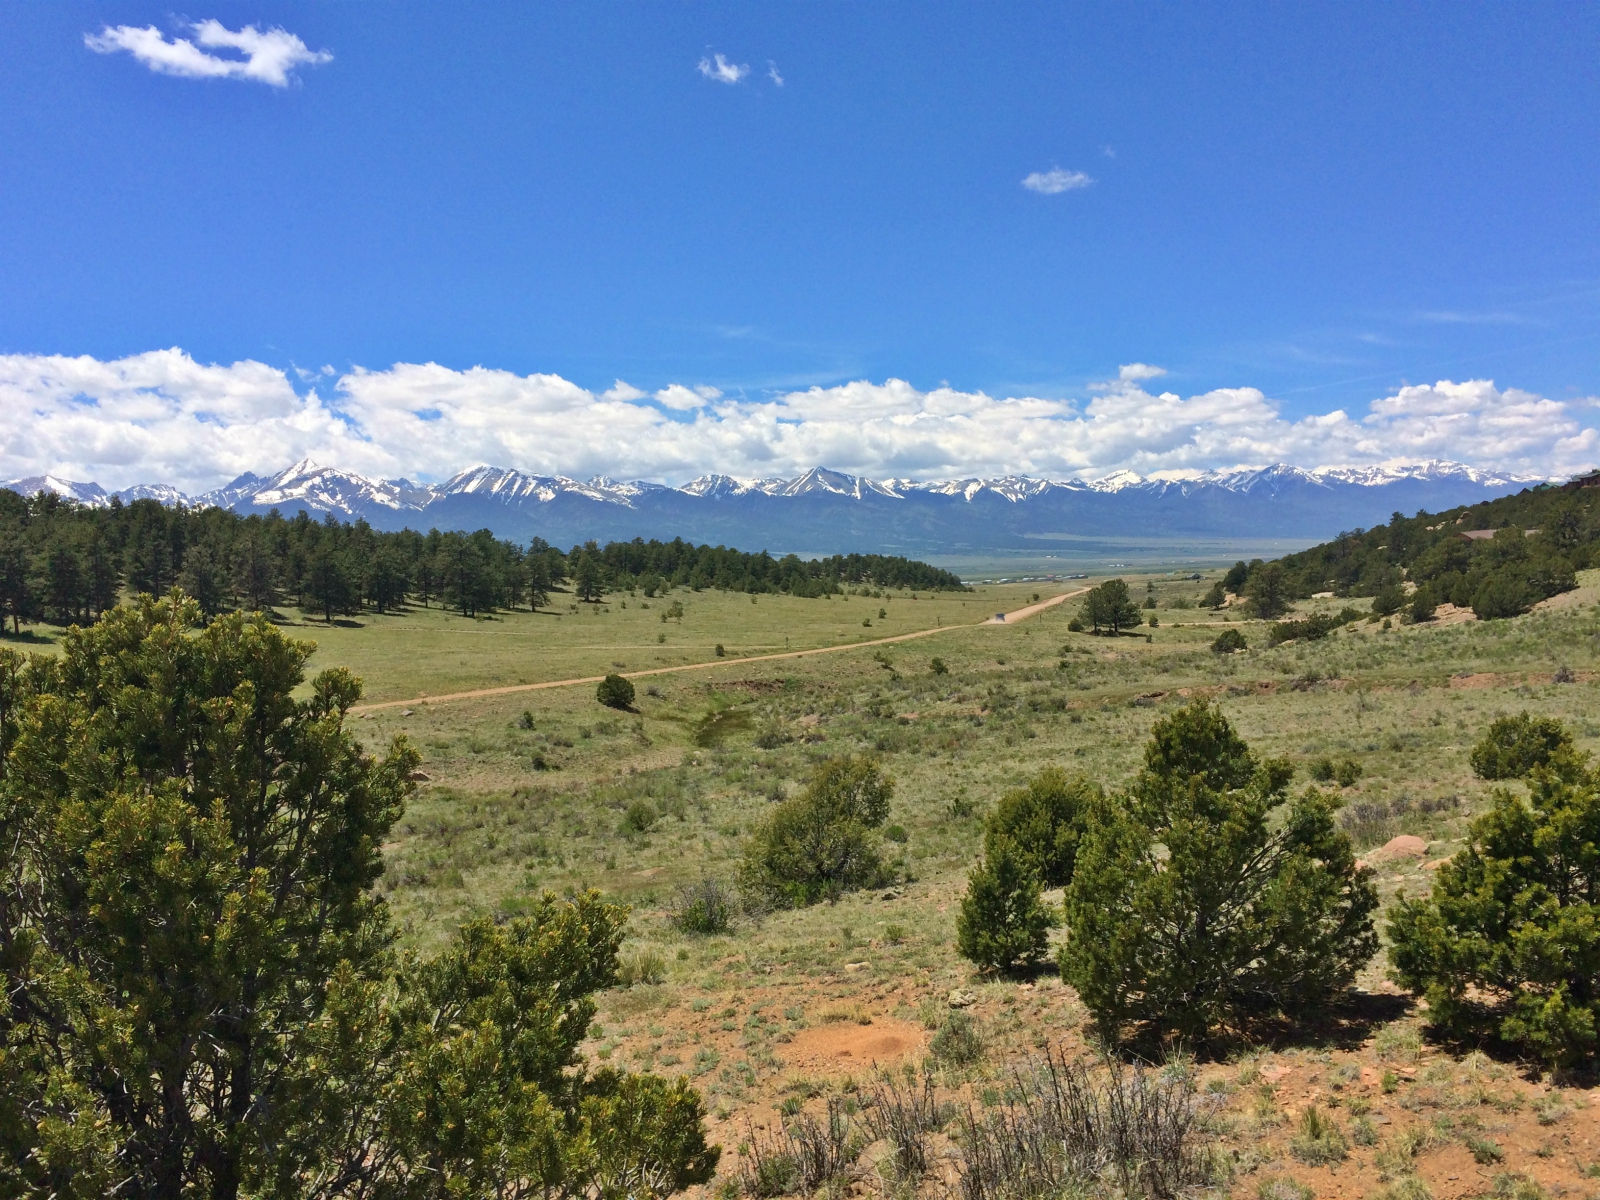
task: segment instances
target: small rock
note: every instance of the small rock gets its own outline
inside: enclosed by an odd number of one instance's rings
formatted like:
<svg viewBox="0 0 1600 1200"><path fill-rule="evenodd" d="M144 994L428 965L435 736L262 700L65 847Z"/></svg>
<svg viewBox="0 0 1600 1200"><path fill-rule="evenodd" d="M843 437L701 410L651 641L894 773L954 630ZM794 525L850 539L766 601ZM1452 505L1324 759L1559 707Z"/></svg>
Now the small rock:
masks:
<svg viewBox="0 0 1600 1200"><path fill-rule="evenodd" d="M422 771L418 770L410 773L407 777L411 782L431 782L431 776Z"/></svg>
<svg viewBox="0 0 1600 1200"><path fill-rule="evenodd" d="M901 890L897 888L890 888L883 893L881 897L882 901L888 901L900 899L903 894Z"/></svg>
<svg viewBox="0 0 1600 1200"><path fill-rule="evenodd" d="M408 717L413 715L413 710L409 709L405 709L399 714L403 717Z"/></svg>
<svg viewBox="0 0 1600 1200"><path fill-rule="evenodd" d="M861 969L870 965L866 959L862 961L854 962L844 964L845 971L853 971Z"/></svg>
<svg viewBox="0 0 1600 1200"><path fill-rule="evenodd" d="M975 993L957 989L950 992L948 998L948 1003L951 1008L964 1008L977 1003L977 997Z"/></svg>

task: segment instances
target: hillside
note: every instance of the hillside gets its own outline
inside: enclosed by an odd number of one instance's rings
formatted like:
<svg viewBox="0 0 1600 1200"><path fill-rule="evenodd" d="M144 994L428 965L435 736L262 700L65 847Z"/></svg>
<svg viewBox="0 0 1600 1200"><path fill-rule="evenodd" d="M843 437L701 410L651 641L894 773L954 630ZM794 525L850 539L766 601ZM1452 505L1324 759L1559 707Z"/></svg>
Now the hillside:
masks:
<svg viewBox="0 0 1600 1200"><path fill-rule="evenodd" d="M1387 524L1351 532L1280 560L1292 595L1305 598L1324 591L1340 597L1374 597L1377 610L1398 611L1402 595L1419 616L1444 603L1474 610L1481 618L1517 615L1539 601L1575 587L1575 572L1600 563L1600 473L1557 486L1543 485L1480 503L1407 518L1397 512Z"/></svg>

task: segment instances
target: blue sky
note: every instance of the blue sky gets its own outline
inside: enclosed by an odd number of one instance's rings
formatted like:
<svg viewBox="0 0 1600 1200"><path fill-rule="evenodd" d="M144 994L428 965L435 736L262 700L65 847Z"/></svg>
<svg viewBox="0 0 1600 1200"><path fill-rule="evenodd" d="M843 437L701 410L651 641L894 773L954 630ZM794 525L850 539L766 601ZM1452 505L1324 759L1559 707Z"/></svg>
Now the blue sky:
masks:
<svg viewBox="0 0 1600 1200"><path fill-rule="evenodd" d="M1435 456L1552 474L1593 463L1600 353L1600 10L1591 5L823 5L301 5L268 2L188 11L141 3L6 5L0 12L0 397L21 419L0 438L0 474L59 469L126 482L164 472L200 481L278 453L354 457L370 470L447 474L451 451L538 469L686 477L702 469L777 474L818 453L871 473L1187 471L1273 455L1315 464L1315 420L1341 411L1370 436L1328 442L1326 461ZM940 394L970 419L976 397L1061 404L1049 419L1082 423L1125 403L1137 419L1115 438L1012 456L983 443L963 463L959 428L933 448L893 441L893 428L938 419ZM193 22L284 31L322 61L203 78L157 72L108 31L142 29L226 63L241 51L204 43ZM1472 437L1394 435L1372 404L1411 386L1494 380L1462 414L1432 389L1412 410L1471 419ZM1240 393L1276 421L1245 439L1137 435L1161 396L1224 399L1173 419L1223 423ZM542 425L487 443L457 433L537 409L591 431L552 450ZM622 404L680 443L664 458L607 439ZM231 444L171 437L209 421L241 431ZM891 434L875 451L849 432L878 418ZM441 425L433 457L414 452L417 423ZM1486 429L1509 419L1516 452L1498 454ZM810 442L769 430L832 421ZM138 416L141 400L167 406L168 425ZM385 423L360 407L367 402L411 417ZM700 404L673 401L670 386L700 390ZM437 364L432 383L394 366Z"/></svg>

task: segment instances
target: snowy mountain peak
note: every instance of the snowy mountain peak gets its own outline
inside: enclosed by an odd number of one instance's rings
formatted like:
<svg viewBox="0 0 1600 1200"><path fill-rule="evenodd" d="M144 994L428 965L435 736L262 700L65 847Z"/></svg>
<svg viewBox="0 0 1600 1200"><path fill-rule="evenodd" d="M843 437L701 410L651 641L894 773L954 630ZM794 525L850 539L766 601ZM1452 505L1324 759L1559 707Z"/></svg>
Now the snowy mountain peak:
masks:
<svg viewBox="0 0 1600 1200"><path fill-rule="evenodd" d="M1422 463L1355 467L1321 467L1308 472L1315 478L1363 486L1380 486L1402 480L1436 481L1450 479L1463 481L1483 486L1508 486L1513 484L1539 482L1536 477L1515 475L1485 470L1446 460L1430 460Z"/></svg>
<svg viewBox="0 0 1600 1200"><path fill-rule="evenodd" d="M860 499L869 492L892 498L899 498L898 493L889 486L858 476L851 475L821 467L814 467L795 479L783 484L770 494L790 497L826 493Z"/></svg>
<svg viewBox="0 0 1600 1200"><path fill-rule="evenodd" d="M189 498L177 488L164 484L141 484L121 490L114 494L126 504L136 500L153 500L169 507L190 504Z"/></svg>
<svg viewBox="0 0 1600 1200"><path fill-rule="evenodd" d="M1392 510L1439 512L1506 494L1532 481L1446 462L1306 469L1284 464L1205 471L1174 471L1147 478L1125 469L1092 482L1047 480L1025 475L937 480L871 479L818 466L790 479L706 475L680 487L595 476L587 481L479 464L436 486L403 479L376 480L304 459L266 478L250 473L192 499L168 484L144 484L116 493L125 503L141 498L171 505L216 506L239 512L325 513L387 529L493 529L499 536L544 538L553 543L642 536L699 538L725 544L780 549L797 546L941 553L957 547L1036 546L1032 538L1093 531L1123 531L1131 518L1168 536L1303 537L1318 541L1344 529L1387 521ZM50 474L2 485L30 495L44 489L92 507L108 506L114 499L103 487Z"/></svg>
<svg viewBox="0 0 1600 1200"><path fill-rule="evenodd" d="M309 459L304 459L266 479L246 474L217 492L200 497L201 501L227 507L243 504L256 507L286 507L296 502L302 502L321 510L349 513L374 505L393 510L416 511L427 505L435 496L434 490L406 480L373 480L357 474L323 466Z"/></svg>
<svg viewBox="0 0 1600 1200"><path fill-rule="evenodd" d="M754 489L752 481L743 481L725 474L712 474L699 477L682 486L679 490L688 495L711 499L721 499L725 497L743 495Z"/></svg>
<svg viewBox="0 0 1600 1200"><path fill-rule="evenodd" d="M41 492L48 492L65 499L69 499L90 507L104 507L110 504L110 496L97 483L82 483L61 478L52 474L46 474L0 483L0 487L14 491L21 495L31 497Z"/></svg>
<svg viewBox="0 0 1600 1200"><path fill-rule="evenodd" d="M1145 484L1145 479L1133 471L1124 469L1091 482L1088 486L1098 492L1114 493Z"/></svg>

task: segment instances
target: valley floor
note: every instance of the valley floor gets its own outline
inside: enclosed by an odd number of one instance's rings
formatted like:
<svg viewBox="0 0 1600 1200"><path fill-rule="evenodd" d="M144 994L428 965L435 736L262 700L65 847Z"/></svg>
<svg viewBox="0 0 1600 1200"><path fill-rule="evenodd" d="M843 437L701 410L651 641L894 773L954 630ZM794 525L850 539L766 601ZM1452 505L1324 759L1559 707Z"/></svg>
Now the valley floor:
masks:
<svg viewBox="0 0 1600 1200"><path fill-rule="evenodd" d="M634 907L623 963L632 983L606 992L587 1052L594 1061L688 1076L705 1092L724 1159L716 1190L739 1173L742 1147L773 1132L785 1114L820 1111L831 1095L855 1106L876 1072L927 1065L943 1096L979 1111L1007 1100L1010 1066L1050 1044L1073 1056L1092 1053L1082 1005L1050 971L1018 980L978 978L954 950L954 914L981 841L982 817L1000 795L1048 765L1083 772L1113 789L1137 768L1150 724L1188 696L1212 695L1256 751L1295 762L1299 789L1314 757L1349 757L1361 765L1341 817L1389 898L1425 890L1491 792L1468 768L1467 752L1494 715L1525 710L1566 720L1582 750L1600 747L1600 573L1586 572L1580 588L1515 621L1351 626L1322 641L1267 648L1263 624L1193 607L1213 578L1129 577L1137 598L1152 584L1159 626L1116 640L1067 632L1072 600L1005 625L974 622L1030 605L1043 585L990 585L969 596L854 596L825 601L677 591L667 598L614 595L604 605L470 621L429 610L361 620L362 628L295 628L320 644L312 668L344 663L364 677L370 703L712 661L713 668L637 679L636 713L601 708L591 684L377 708L356 717L371 745L404 733L423 751L425 782L395 832L381 886L413 946L429 947L471 913L517 913L531 895L591 886ZM1395 1200L1471 1197L1600 1194L1600 1098L1587 1079L1549 1078L1533 1066L1427 1040L1425 1014L1388 982L1381 950L1347 1003L1317 1027L1274 1030L1223 1048L1181 1048L1166 1069L1194 1072L1229 1167L1223 1191L1271 1200L1392 1193ZM899 886L739 923L728 936L685 937L667 919L678 888L706 876L730 879L749 830L828 755L875 753L897 781L886 847L900 860ZM1290 1147L1310 1105L1330 1119L1347 1145L1342 1157L1312 1165ZM978 1033L971 1060L931 1049L955 996ZM936 628L934 636L807 657L743 661L758 655L876 640ZM1241 628L1252 649L1219 657L1208 646L1222 626ZM1383 851L1398 834L1420 838L1421 853ZM630 828L623 815L641 799L654 817ZM880 1148L868 1147L859 1164L868 1177ZM683 618L660 619L675 600Z"/></svg>

